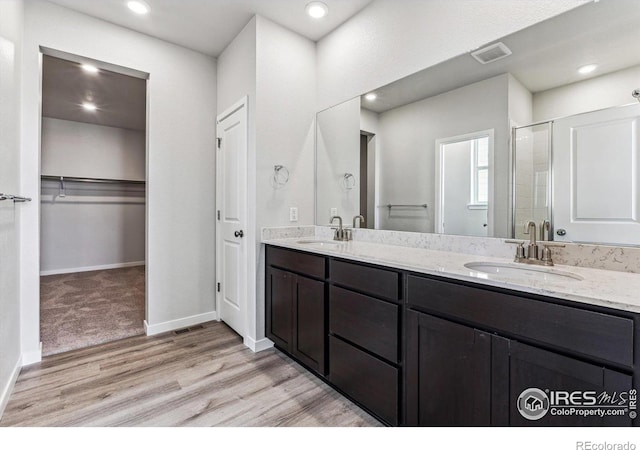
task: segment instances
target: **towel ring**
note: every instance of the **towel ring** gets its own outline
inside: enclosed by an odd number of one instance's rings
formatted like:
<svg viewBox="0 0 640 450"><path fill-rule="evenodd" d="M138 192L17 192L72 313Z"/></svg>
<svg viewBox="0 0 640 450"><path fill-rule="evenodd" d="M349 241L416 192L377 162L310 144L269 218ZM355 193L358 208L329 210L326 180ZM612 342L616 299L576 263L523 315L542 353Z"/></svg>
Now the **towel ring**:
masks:
<svg viewBox="0 0 640 450"><path fill-rule="evenodd" d="M342 181L344 186L346 190L352 190L356 183L355 177L353 174L349 173L345 173Z"/></svg>
<svg viewBox="0 0 640 450"><path fill-rule="evenodd" d="M289 179L289 170L285 166L281 165L274 165L274 172L273 177L274 187L277 189L282 186L286 185Z"/></svg>

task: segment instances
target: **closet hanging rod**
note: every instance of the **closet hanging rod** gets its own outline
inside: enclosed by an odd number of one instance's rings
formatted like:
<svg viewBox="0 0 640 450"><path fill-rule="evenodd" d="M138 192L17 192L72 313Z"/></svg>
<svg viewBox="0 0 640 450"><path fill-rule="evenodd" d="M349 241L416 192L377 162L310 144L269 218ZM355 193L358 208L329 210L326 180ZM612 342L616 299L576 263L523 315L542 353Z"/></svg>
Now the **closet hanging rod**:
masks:
<svg viewBox="0 0 640 450"><path fill-rule="evenodd" d="M113 179L102 178L80 177L63 176L41 175L41 180L53 181L76 182L98 183L109 184L135 184L142 185L146 184L146 181L135 180Z"/></svg>

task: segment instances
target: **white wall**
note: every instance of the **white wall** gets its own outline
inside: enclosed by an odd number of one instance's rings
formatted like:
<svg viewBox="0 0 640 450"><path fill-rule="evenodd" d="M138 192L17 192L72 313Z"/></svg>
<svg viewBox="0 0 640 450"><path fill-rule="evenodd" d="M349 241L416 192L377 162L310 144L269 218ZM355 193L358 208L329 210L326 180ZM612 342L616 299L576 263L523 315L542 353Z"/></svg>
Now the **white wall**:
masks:
<svg viewBox="0 0 640 450"><path fill-rule="evenodd" d="M511 122L511 126L524 126L533 123L533 97L531 92L517 79L512 75L508 73L508 105L509 121Z"/></svg>
<svg viewBox="0 0 640 450"><path fill-rule="evenodd" d="M442 139L494 128L494 187L493 220L495 236L508 236L508 205L509 141L508 112L508 75L501 75L496 77L379 114L379 130L377 150L379 165L379 204L428 204L427 212L419 208L414 211L380 211L380 227L384 229L424 232L434 232L435 192L435 143L437 139Z"/></svg>
<svg viewBox="0 0 640 450"><path fill-rule="evenodd" d="M22 88L23 104L22 158L21 162L22 188L39 203L40 56L39 45L149 73L147 119L148 123L147 158L147 323L153 326L189 317L193 320L206 320L215 317L214 277L215 271L214 245L215 165L216 65L212 58L69 10L46 2L28 2L25 6L25 35ZM21 252L22 324L23 352L37 352L39 347L39 293L38 284L39 238L39 214L36 207L24 213L21 232L30 239L22 239Z"/></svg>
<svg viewBox="0 0 640 450"><path fill-rule="evenodd" d="M145 186L129 185L101 185L82 183L67 182L65 187L66 197L60 198L59 182L43 181L41 193L41 251L40 270L42 275L77 272L128 266L136 264L145 264Z"/></svg>
<svg viewBox="0 0 640 450"><path fill-rule="evenodd" d="M632 103L636 101L631 95L632 90L640 88L640 66L635 66L623 70L545 91L534 93L533 98L533 118L534 122L564 117L576 114Z"/></svg>
<svg viewBox="0 0 640 450"><path fill-rule="evenodd" d="M260 16L255 16L218 58L218 110L222 112L245 95L249 96L248 151L248 202L249 208L247 246L250 279L256 278L256 283L249 283L247 303L247 324L245 343L255 349L264 345L264 263L260 240L260 229L264 226L289 225L289 207L299 207L299 224L313 225L313 204L314 148L315 88L315 47L314 43ZM290 174L288 185L276 190L272 185L273 165L285 165Z"/></svg>
<svg viewBox="0 0 640 450"><path fill-rule="evenodd" d="M361 111L359 97L318 113L317 148L316 164L317 182L317 224L327 226L331 217L331 209L335 208L346 224L350 223L351 218L360 213L360 120ZM354 185L350 190L345 187L344 178L345 173L350 173L354 175Z"/></svg>
<svg viewBox="0 0 640 450"><path fill-rule="evenodd" d="M366 8L318 42L318 109L323 109L375 89L398 79L446 60L504 36L583 4L588 0L529 0L507 1L449 0L412 1L405 6L395 1L375 0Z"/></svg>
<svg viewBox="0 0 640 450"><path fill-rule="evenodd" d="M40 270L43 275L91 270L116 267L133 263L145 263L145 187L138 185L110 185L66 182L65 197L60 197L60 182L43 181L41 193L41 245ZM144 181L146 174L146 157L145 132L44 117L42 121L41 170L43 174L66 176L136 180Z"/></svg>
<svg viewBox="0 0 640 450"><path fill-rule="evenodd" d="M19 0L0 1L0 192L20 195L19 163L20 153L20 81L23 11L23 2ZM21 364L19 269L19 213L25 208L37 209L35 203L15 204L11 201L1 201L0 206L0 418L2 415Z"/></svg>
<svg viewBox="0 0 640 450"><path fill-rule="evenodd" d="M256 16L256 96L256 162L256 221L255 236L256 250L261 251L264 247L260 245L261 228L267 226L292 225L289 219L289 207L298 207L299 219L298 224L311 226L314 222L314 182L314 150L316 99L316 47L314 42L274 23L263 17ZM251 315L250 339L261 340L265 335L264 280L264 252L258 254L255 311ZM279 189L273 189L272 179L276 163L289 168L290 175L288 184Z"/></svg>
<svg viewBox="0 0 640 450"><path fill-rule="evenodd" d="M144 181L146 172L146 156L145 135L144 131L110 127L44 117L42 121L42 139L41 168L42 174L51 175L136 180Z"/></svg>
<svg viewBox="0 0 640 450"><path fill-rule="evenodd" d="M218 72L218 111L221 115L229 108L244 97L248 96L248 154L247 201L248 209L246 229L247 257L247 319L245 333L245 342L251 347L250 341L246 337L250 335L255 343L256 335L256 289L257 283L253 280L261 277L257 270L257 256L259 252L256 233L256 158L256 91L257 87L256 72L257 59L256 26L256 17L254 17L225 49L219 57L217 62Z"/></svg>

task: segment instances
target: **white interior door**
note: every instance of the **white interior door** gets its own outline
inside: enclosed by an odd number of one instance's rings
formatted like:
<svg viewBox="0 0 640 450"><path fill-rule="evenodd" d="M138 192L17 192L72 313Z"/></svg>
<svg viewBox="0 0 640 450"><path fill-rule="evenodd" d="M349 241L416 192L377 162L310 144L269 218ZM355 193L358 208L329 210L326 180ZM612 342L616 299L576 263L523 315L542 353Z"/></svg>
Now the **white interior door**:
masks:
<svg viewBox="0 0 640 450"><path fill-rule="evenodd" d="M217 299L219 318L244 337L245 333L245 322L247 286L247 245L245 236L247 220L247 102L245 98L217 118L218 147L217 152L217 248L216 252L218 292Z"/></svg>
<svg viewBox="0 0 640 450"><path fill-rule="evenodd" d="M554 228L556 241L601 242L623 244L640 244L640 187L639 183L640 167L640 103L627 106L578 115L558 120L554 123L553 154Z"/></svg>

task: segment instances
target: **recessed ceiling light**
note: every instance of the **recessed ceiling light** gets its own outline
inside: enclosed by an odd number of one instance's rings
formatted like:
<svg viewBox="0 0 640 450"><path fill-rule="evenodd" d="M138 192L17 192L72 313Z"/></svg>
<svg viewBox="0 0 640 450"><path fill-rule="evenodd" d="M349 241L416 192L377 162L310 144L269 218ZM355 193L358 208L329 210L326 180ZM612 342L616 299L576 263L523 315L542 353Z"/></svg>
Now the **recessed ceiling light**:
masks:
<svg viewBox="0 0 640 450"><path fill-rule="evenodd" d="M87 102L82 103L82 107L86 110L91 111L95 111L97 110L97 106L95 104Z"/></svg>
<svg viewBox="0 0 640 450"><path fill-rule="evenodd" d="M88 64L82 64L82 66L81 66L83 70L89 73L95 73L99 72L99 69L95 66Z"/></svg>
<svg viewBox="0 0 640 450"><path fill-rule="evenodd" d="M132 0L127 2L127 5L130 10L137 14L144 15L144 14L148 14L150 10L150 6L145 2L141 0Z"/></svg>
<svg viewBox="0 0 640 450"><path fill-rule="evenodd" d="M328 9L327 5L323 3L318 1L314 1L307 4L306 9L307 14L313 18L318 19L325 17L328 13Z"/></svg>
<svg viewBox="0 0 640 450"><path fill-rule="evenodd" d="M579 68L578 71L581 74L588 74L594 71L597 67L597 65L595 64L589 64Z"/></svg>
<svg viewBox="0 0 640 450"><path fill-rule="evenodd" d="M368 101L373 101L377 99L377 94L373 93L369 93L365 95L365 99Z"/></svg>

